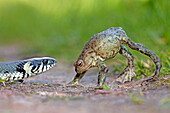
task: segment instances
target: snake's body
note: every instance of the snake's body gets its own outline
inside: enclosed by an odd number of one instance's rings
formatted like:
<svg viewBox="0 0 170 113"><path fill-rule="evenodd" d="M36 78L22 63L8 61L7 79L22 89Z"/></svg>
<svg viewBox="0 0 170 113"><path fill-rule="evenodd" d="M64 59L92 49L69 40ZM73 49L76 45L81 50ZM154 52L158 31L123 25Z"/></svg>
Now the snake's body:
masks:
<svg viewBox="0 0 170 113"><path fill-rule="evenodd" d="M55 66L56 62L57 61L53 58L47 57L44 57L40 58L35 58L24 60L13 62L0 62L0 77L1 79L6 81L7 82L11 82L19 80L23 80L25 78L39 74L48 70Z"/></svg>

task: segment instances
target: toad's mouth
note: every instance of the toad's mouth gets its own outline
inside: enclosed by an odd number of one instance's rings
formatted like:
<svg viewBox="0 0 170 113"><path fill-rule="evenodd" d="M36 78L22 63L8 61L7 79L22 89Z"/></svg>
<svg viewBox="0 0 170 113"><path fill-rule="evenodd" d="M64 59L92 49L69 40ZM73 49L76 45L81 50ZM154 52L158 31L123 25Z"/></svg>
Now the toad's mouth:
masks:
<svg viewBox="0 0 170 113"><path fill-rule="evenodd" d="M86 70L81 71L83 70L77 70L77 68L75 68L76 73L79 74L84 74L87 70L91 68L93 66L91 65L93 63L90 63L90 65L89 65L84 69Z"/></svg>

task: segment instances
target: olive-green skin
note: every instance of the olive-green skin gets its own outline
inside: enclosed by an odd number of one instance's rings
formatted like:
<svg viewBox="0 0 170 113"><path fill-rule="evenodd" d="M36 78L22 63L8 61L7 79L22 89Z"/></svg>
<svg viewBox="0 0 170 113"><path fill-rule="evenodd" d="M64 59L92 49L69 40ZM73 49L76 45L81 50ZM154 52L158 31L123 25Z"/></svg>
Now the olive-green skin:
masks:
<svg viewBox="0 0 170 113"><path fill-rule="evenodd" d="M102 86L104 84L108 70L108 69L104 62L106 60L114 58L117 54L118 53L119 53L124 56L128 59L128 65L116 80L117 81L121 83L124 83L132 80L132 77L135 76L135 71L134 60L133 56L129 51L123 44L127 45L128 46L132 49L136 50L150 57L153 61L155 63L156 69L154 75L149 79L153 79L159 76L159 74L161 67L161 62L158 56L143 45L138 43L134 43L126 34L124 30L120 27L112 27L108 29L93 36L89 40L86 44L83 50L78 59L75 63L75 70L77 74L76 75L72 82L71 82L68 84L75 85L80 85L79 82L79 81L84 75L87 70L92 67L98 67L99 69L98 82L98 86Z"/></svg>

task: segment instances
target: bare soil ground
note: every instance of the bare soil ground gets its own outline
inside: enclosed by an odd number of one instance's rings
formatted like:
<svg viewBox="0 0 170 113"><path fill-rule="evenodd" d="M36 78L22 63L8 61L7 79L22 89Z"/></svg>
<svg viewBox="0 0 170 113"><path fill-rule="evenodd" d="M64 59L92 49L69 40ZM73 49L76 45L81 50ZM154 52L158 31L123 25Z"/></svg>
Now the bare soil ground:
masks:
<svg viewBox="0 0 170 113"><path fill-rule="evenodd" d="M93 69L88 72L81 82L85 87L66 87L65 84L71 81L75 75L74 68L71 64L68 64L60 62L54 68L47 72L27 79L22 83L6 84L7 86L0 85L0 113L62 113L98 113L133 113L169 113L170 109L170 88L168 82L169 78L160 78L156 81L142 86L140 85L136 85L137 81L130 85L126 84L119 85L113 82L113 77L109 76L107 79L108 84L112 89L107 91L102 89L98 90L93 89L88 87L95 87L97 82L97 70ZM2 53L0 56L1 59L4 58L8 61L18 60L19 57L17 57L19 53L16 48L11 47L14 49L8 48L10 49L0 49L0 53ZM9 52L12 50L14 52ZM3 51L8 51L6 53Z"/></svg>

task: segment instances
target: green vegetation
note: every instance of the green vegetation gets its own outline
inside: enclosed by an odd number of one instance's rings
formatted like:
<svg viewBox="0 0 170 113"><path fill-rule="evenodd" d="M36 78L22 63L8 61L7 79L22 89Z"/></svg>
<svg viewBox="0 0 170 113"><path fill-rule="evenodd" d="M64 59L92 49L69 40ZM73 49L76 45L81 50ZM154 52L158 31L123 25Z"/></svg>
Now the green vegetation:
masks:
<svg viewBox="0 0 170 113"><path fill-rule="evenodd" d="M0 78L0 83L4 82L3 81L1 77Z"/></svg>
<svg viewBox="0 0 170 113"><path fill-rule="evenodd" d="M108 86L107 81L104 86L103 84L102 86L104 90L111 90L112 88Z"/></svg>
<svg viewBox="0 0 170 113"><path fill-rule="evenodd" d="M0 76L0 85L2 83L5 88L6 86L5 82L6 82L9 76L3 80Z"/></svg>
<svg viewBox="0 0 170 113"><path fill-rule="evenodd" d="M136 104L145 104L145 102L143 98L141 97L143 96L137 95L134 93L130 93L129 95L131 98L133 103Z"/></svg>
<svg viewBox="0 0 170 113"><path fill-rule="evenodd" d="M161 108L166 109L170 108L170 97L166 97L160 100L161 106Z"/></svg>
<svg viewBox="0 0 170 113"><path fill-rule="evenodd" d="M160 102L162 104L170 103L170 97L165 97L167 98L163 98Z"/></svg>
<svg viewBox="0 0 170 113"><path fill-rule="evenodd" d="M27 56L32 55L39 53L48 56L52 56L56 58L72 62L76 60L88 39L95 34L111 27L119 26L123 28L131 39L138 43L142 43L157 54L161 59L163 63L162 73L170 73L166 70L169 69L169 57L168 57L170 50L169 48L170 44L170 26L170 20L169 22L170 14L170 7L169 9L170 1L168 0L103 0L63 0L49 0L51 1L43 0L45 1L39 0L0 0L0 45L7 45L14 44L20 45L25 48L24 52ZM138 52L131 50L135 56L136 62L147 61L149 58L139 54ZM139 65L140 69L144 69ZM137 70L139 74L143 74Z"/></svg>

